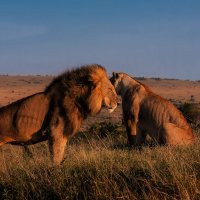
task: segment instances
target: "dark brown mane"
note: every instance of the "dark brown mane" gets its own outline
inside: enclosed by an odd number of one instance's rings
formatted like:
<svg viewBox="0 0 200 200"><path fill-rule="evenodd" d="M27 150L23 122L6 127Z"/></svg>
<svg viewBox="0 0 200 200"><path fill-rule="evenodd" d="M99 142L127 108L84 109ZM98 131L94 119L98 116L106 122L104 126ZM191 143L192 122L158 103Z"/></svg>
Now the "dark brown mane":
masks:
<svg viewBox="0 0 200 200"><path fill-rule="evenodd" d="M45 91L47 93L51 91L54 87L54 86L58 85L59 86L59 90L64 90L69 92L70 88L74 86L75 85L79 86L86 85L90 85L91 83L90 76L93 72L94 74L96 70L100 69L103 70L106 74L106 72L105 68L100 65L96 64L91 64L93 65L88 65L82 66L79 68L73 69L65 72L55 78L47 87Z"/></svg>
<svg viewBox="0 0 200 200"><path fill-rule="evenodd" d="M90 112L87 101L93 89L94 84L94 77L93 75L97 74L98 80L101 76L102 72L105 77L106 72L105 68L97 64L92 64L94 65L88 65L82 66L79 68L69 70L63 73L54 79L49 85L44 92L51 98L56 99L58 99L56 101L60 103L58 104L63 104L64 99L68 98L68 103L71 102L71 107L76 106L85 118L86 114ZM62 109L63 114L65 112L63 106L59 108Z"/></svg>

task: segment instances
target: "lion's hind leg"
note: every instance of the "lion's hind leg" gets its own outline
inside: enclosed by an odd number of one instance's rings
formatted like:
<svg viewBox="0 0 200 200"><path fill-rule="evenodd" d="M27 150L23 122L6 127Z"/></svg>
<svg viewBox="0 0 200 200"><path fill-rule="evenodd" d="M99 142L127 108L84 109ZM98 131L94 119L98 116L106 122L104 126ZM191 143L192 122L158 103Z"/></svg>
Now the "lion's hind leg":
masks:
<svg viewBox="0 0 200 200"><path fill-rule="evenodd" d="M33 158L33 154L27 145L24 145L23 148L24 155L29 158Z"/></svg>
<svg viewBox="0 0 200 200"><path fill-rule="evenodd" d="M192 130L187 130L179 127L172 123L165 123L163 126L163 128L161 134L163 138L165 138L166 145L167 144L174 145L185 144L189 144L193 142L194 141L194 137L191 131Z"/></svg>
<svg viewBox="0 0 200 200"><path fill-rule="evenodd" d="M13 138L7 137L0 137L0 146L1 146L7 143L15 141Z"/></svg>
<svg viewBox="0 0 200 200"><path fill-rule="evenodd" d="M6 143L4 141L0 141L0 146L4 145Z"/></svg>

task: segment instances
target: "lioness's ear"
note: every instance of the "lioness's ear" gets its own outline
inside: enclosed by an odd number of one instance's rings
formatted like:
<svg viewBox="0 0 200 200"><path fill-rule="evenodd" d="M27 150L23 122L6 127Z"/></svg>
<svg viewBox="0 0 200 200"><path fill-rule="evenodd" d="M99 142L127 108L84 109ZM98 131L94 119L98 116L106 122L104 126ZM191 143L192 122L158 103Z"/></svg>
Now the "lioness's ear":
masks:
<svg viewBox="0 0 200 200"><path fill-rule="evenodd" d="M115 72L113 72L113 77L117 78L118 79L119 78L119 74Z"/></svg>

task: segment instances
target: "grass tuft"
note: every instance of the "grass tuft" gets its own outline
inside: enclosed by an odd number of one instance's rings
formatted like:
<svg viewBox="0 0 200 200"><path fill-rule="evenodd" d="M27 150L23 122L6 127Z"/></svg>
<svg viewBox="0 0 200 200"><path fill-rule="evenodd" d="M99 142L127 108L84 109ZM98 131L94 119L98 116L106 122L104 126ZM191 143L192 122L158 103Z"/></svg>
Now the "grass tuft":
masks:
<svg viewBox="0 0 200 200"><path fill-rule="evenodd" d="M1 161L0 172L0 199L103 199L124 199L128 200L137 199L200 199L200 140L198 135L200 131L196 131L197 139L196 143L188 146L176 147L171 146L150 148L146 146L141 151L131 150L126 146L127 142L125 130L120 124L105 123L95 124L84 132L80 133L70 140L65 155L65 159L62 165L58 167L53 167L49 159L48 147L46 143L35 145L30 148L33 154L33 158L28 159L23 153L22 149L18 147L6 145L1 148L0 157Z"/></svg>

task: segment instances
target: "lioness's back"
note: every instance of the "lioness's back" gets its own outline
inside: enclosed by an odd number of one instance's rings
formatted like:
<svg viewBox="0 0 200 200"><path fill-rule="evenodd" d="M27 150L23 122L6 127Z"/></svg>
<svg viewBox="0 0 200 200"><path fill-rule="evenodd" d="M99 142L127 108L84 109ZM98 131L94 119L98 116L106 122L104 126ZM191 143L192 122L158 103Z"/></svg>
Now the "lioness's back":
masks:
<svg viewBox="0 0 200 200"><path fill-rule="evenodd" d="M179 127L181 128L188 129L189 131L190 127L187 122L180 110L178 110L178 108L170 102L168 100L164 99L158 95L157 95L152 92L148 92L147 97L144 99L142 104L141 105L141 111L144 116L148 115L149 119L153 119L157 122L157 126L161 126L163 123L167 122L175 124Z"/></svg>

